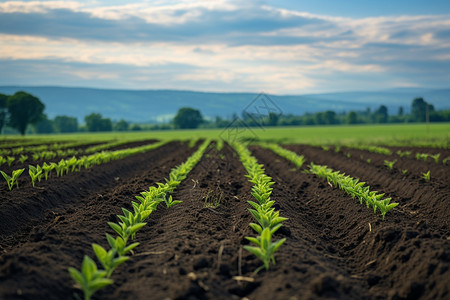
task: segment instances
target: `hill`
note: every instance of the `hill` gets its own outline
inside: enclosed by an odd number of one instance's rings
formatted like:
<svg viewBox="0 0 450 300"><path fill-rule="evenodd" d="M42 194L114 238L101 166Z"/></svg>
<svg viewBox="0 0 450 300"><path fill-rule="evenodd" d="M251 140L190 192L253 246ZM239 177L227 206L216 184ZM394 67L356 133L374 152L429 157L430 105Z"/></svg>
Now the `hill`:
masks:
<svg viewBox="0 0 450 300"><path fill-rule="evenodd" d="M0 86L0 93L11 94L21 90L39 97L46 106L45 112L50 119L58 115L67 115L77 117L81 123L85 115L96 111L113 120L123 119L133 122L150 123L170 120L180 107L186 106L195 108L200 110L204 116L212 118L216 116L231 117L233 113L239 114L259 95L254 93L221 93L169 90L127 90L57 87L7 86ZM347 112L351 110L364 110L369 107L373 110L383 104L387 106L390 114L396 114L401 105L408 113L412 100L416 97L424 97L426 101L433 104L436 109L450 109L450 89L417 89L403 88L380 91L368 92L350 92L298 95L268 95L271 100L280 109L283 114L292 114L299 115L309 112L313 113L318 111L333 110L337 112Z"/></svg>

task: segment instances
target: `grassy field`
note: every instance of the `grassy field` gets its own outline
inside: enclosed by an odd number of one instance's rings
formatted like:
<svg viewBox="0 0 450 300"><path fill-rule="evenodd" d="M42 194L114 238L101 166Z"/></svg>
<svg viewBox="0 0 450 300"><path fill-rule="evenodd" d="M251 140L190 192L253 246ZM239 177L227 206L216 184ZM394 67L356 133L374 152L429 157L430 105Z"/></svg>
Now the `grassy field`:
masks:
<svg viewBox="0 0 450 300"><path fill-rule="evenodd" d="M37 139L45 139L51 141L78 140L96 140L101 141L117 139L135 140L148 138L153 139L173 139L186 140L194 138L205 138L230 140L237 139L254 139L286 143L297 143L319 145L346 144L363 144L413 146L424 146L446 148L450 148L450 123L432 124L428 126L426 124L376 125L336 126L290 127L239 128L187 130L132 132L87 133L46 135L32 135L24 137L18 136L0 136L0 141L9 140L27 141Z"/></svg>

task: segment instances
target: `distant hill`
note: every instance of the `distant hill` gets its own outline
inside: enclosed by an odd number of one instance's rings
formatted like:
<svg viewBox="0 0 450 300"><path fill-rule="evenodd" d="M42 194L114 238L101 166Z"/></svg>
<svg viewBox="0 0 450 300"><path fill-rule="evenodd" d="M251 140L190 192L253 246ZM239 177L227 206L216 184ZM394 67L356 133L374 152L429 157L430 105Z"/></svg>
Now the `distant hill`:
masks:
<svg viewBox="0 0 450 300"><path fill-rule="evenodd" d="M259 95L254 93L220 93L168 90L125 90L55 87L5 86L0 86L0 93L7 94L13 94L18 91L25 91L39 97L46 106L45 112L50 119L58 115L65 115L77 117L82 123L84 116L93 112L97 112L114 120L124 119L133 122L150 123L170 120L179 108L187 106L199 109L203 115L212 118L216 116L231 117L233 113L239 114ZM387 106L390 114L396 114L401 105L408 113L412 100L416 97L423 97L428 102L433 104L436 109L450 109L450 89L430 89L403 88L368 92L348 92L300 95L267 95L278 106L282 113L299 115L308 112L312 113L331 109L337 112L347 112L351 110L364 110L368 107L374 110L382 104Z"/></svg>

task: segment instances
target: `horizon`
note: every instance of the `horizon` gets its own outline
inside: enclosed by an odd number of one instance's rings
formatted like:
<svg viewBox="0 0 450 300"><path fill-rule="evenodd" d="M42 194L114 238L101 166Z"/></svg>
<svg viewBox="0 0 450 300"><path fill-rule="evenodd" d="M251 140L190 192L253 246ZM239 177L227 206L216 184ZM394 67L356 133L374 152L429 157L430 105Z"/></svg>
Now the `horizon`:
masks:
<svg viewBox="0 0 450 300"><path fill-rule="evenodd" d="M311 2L269 1L252 0L243 3L233 0L211 1L197 0L173 1L100 1L80 0L75 1L7 1L0 4L0 82L5 86L53 86L102 89L137 90L173 90L215 93L264 93L276 95L300 95L362 91L378 91L401 88L445 89L450 79L450 2L437 0L427 3L403 0L394 2L385 0L375 2L348 1L344 4L329 0Z"/></svg>
<svg viewBox="0 0 450 300"><path fill-rule="evenodd" d="M185 92L200 93L223 94L249 94L254 95L263 94L275 96L309 96L318 95L335 94L358 93L379 93L397 90L404 90L439 91L450 90L450 85L447 87L394 87L383 89L378 89L360 90L356 89L352 90L330 91L300 94L301 93L295 94L269 93L264 91L255 92L223 91L225 92L219 91L198 90L188 89L167 89L149 88L145 89L137 88L116 88L112 87L104 88L100 87L78 86L40 85L0 85L0 88L42 88L79 89L102 90L112 91L151 92L165 91L172 92ZM420 95L416 96L420 98Z"/></svg>

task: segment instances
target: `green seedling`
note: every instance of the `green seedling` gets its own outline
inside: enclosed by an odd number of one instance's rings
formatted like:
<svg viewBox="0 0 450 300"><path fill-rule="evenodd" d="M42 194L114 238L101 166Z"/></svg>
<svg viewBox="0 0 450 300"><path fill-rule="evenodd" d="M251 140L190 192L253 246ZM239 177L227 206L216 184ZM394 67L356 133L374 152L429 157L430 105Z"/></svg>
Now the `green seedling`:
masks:
<svg viewBox="0 0 450 300"><path fill-rule="evenodd" d="M70 160L66 160L66 171L68 174L69 168L71 168L71 172L75 172L74 171L77 166L77 162L78 162L77 158L73 156Z"/></svg>
<svg viewBox="0 0 450 300"><path fill-rule="evenodd" d="M347 153L346 156L347 158L351 158L351 154L349 153Z"/></svg>
<svg viewBox="0 0 450 300"><path fill-rule="evenodd" d="M261 205L257 203L252 201L247 201L254 209L248 209L253 216L258 222L262 228L267 228L271 229L288 219L279 216L279 212L275 210L272 206L275 202L273 201L268 201Z"/></svg>
<svg viewBox="0 0 450 300"><path fill-rule="evenodd" d="M404 175L409 171L407 169L403 169L402 172L403 176Z"/></svg>
<svg viewBox="0 0 450 300"><path fill-rule="evenodd" d="M393 168L393 167L397 160L390 161L386 160L384 160L384 162L385 166L387 166L391 171Z"/></svg>
<svg viewBox="0 0 450 300"><path fill-rule="evenodd" d="M421 158L424 162L425 161L428 159L429 155L430 154L424 153L416 153L416 158L417 160L421 160Z"/></svg>
<svg viewBox="0 0 450 300"><path fill-rule="evenodd" d="M62 176L66 166L65 160L63 158L59 163L54 165L56 167L54 167L56 171L57 174L57 178L58 177ZM54 164L53 162L52 164Z"/></svg>
<svg viewBox="0 0 450 300"><path fill-rule="evenodd" d="M129 259L129 257L127 256L116 256L117 252L113 249L106 251L103 247L99 245L94 243L92 246L98 260L102 265L104 268L106 272L106 277L109 278L112 274L113 271L120 265Z"/></svg>
<svg viewBox="0 0 450 300"><path fill-rule="evenodd" d="M147 224L141 221L147 217L152 212L146 212L146 215L144 215L139 212L135 215L131 212L124 208L122 208L124 215L120 215L116 216L121 220L118 224L110 222L108 222L111 228L117 232L119 236L123 238L126 243L130 237L134 238L136 232L141 228Z"/></svg>
<svg viewBox="0 0 450 300"><path fill-rule="evenodd" d="M446 158L442 160L442 163L445 165L447 162L448 161L450 160L450 157L446 157ZM1 166L1 162L0 164Z"/></svg>
<svg viewBox="0 0 450 300"><path fill-rule="evenodd" d="M335 151L336 153L340 152L341 148L341 146L335 146L334 152Z"/></svg>
<svg viewBox="0 0 450 300"><path fill-rule="evenodd" d="M11 177L4 172L2 171L0 171L3 176L7 182L9 190L11 191L14 185L15 182L18 189L19 185L18 184L18 177L22 174L25 169L17 169L19 170L14 170Z"/></svg>
<svg viewBox="0 0 450 300"><path fill-rule="evenodd" d="M56 164L55 163L51 163L49 166L46 162L44 162L42 168L44 172L45 181L46 180L48 180L48 176L53 169L54 169Z"/></svg>
<svg viewBox="0 0 450 300"><path fill-rule="evenodd" d="M434 161L436 164L439 163L440 153L434 155L430 155L430 156Z"/></svg>
<svg viewBox="0 0 450 300"><path fill-rule="evenodd" d="M120 237L114 238L110 235L106 234L107 239L110 246L112 250L113 250L120 256L125 256L128 252L132 252L133 249L139 245L139 243L133 243L127 246L124 240Z"/></svg>
<svg viewBox="0 0 450 300"><path fill-rule="evenodd" d="M7 157L6 161L9 167L11 166L12 162L14 162L15 158L16 157L7 156Z"/></svg>
<svg viewBox="0 0 450 300"><path fill-rule="evenodd" d="M431 177L430 170L428 172L424 173L422 173L422 178L427 181L430 181Z"/></svg>
<svg viewBox="0 0 450 300"><path fill-rule="evenodd" d="M386 199L375 202L377 207L380 209L382 215L382 219L384 220L386 213L397 206L398 206L398 203L389 203L391 200L391 198L386 198Z"/></svg>
<svg viewBox="0 0 450 300"><path fill-rule="evenodd" d="M73 279L77 282L78 286L84 293L84 300L90 300L93 294L98 290L113 283L111 279L106 278L107 272L103 270L98 270L97 266L93 260L85 255L82 263L81 272L74 268L68 268L69 272Z"/></svg>
<svg viewBox="0 0 450 300"><path fill-rule="evenodd" d="M23 164L28 158L29 157L25 155L21 155L19 159L19 161Z"/></svg>
<svg viewBox="0 0 450 300"><path fill-rule="evenodd" d="M6 158L5 158L2 156L0 156L0 166L7 161Z"/></svg>
<svg viewBox="0 0 450 300"><path fill-rule="evenodd" d="M174 200L172 199L172 195L171 195L167 198L168 197L164 197L164 201L167 207L168 208L169 208L177 204L182 203L182 201L178 200Z"/></svg>
<svg viewBox="0 0 450 300"><path fill-rule="evenodd" d="M405 156L408 157L411 155L411 151L404 151L398 150L396 153L398 156L403 157Z"/></svg>
<svg viewBox="0 0 450 300"><path fill-rule="evenodd" d="M255 273L257 273L264 268L268 271L270 262L275 263L274 254L285 241L286 239L284 238L275 242L271 241L272 235L271 231L268 227L262 230L260 237L255 238L251 237L246 237L246 239L255 244L258 247L252 246L244 246L244 250L245 249L260 259L263 263L263 265L255 270Z"/></svg>
<svg viewBox="0 0 450 300"><path fill-rule="evenodd" d="M29 165L29 174L32 180L32 186L35 187L35 183L37 179L40 183L43 173L43 172L42 168L38 165L35 167L31 165Z"/></svg>
<svg viewBox="0 0 450 300"><path fill-rule="evenodd" d="M224 143L223 139L218 139L216 142L216 150L219 152L223 149Z"/></svg>
<svg viewBox="0 0 450 300"><path fill-rule="evenodd" d="M322 150L327 151L329 151L330 147L329 149L329 146L322 146Z"/></svg>
<svg viewBox="0 0 450 300"><path fill-rule="evenodd" d="M371 163L371 159L370 158L366 160L369 165Z"/></svg>
<svg viewBox="0 0 450 300"><path fill-rule="evenodd" d="M21 154L24 150L24 149L23 147L20 147L12 149L12 154L15 155Z"/></svg>
<svg viewBox="0 0 450 300"><path fill-rule="evenodd" d="M271 150L280 156L285 158L289 160L295 164L297 168L301 168L305 161L304 156L300 156L296 154L296 153L281 147L279 145L275 144L269 144L261 143L260 146Z"/></svg>
<svg viewBox="0 0 450 300"><path fill-rule="evenodd" d="M34 153L33 155L32 153L32 157L34 161L36 161L40 159L40 153Z"/></svg>

